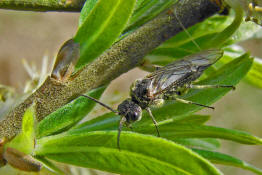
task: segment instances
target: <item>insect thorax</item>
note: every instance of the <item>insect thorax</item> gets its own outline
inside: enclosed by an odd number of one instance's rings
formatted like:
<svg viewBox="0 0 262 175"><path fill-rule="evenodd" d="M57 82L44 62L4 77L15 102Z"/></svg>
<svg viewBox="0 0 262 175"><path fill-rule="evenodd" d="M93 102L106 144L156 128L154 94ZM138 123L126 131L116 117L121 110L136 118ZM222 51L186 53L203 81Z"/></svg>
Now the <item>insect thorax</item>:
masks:
<svg viewBox="0 0 262 175"><path fill-rule="evenodd" d="M152 100L153 99L148 96L149 92L148 93L151 82L151 80L149 79L137 79L132 85L130 91L130 95L133 101L139 105L142 109L144 109L149 106L149 105Z"/></svg>

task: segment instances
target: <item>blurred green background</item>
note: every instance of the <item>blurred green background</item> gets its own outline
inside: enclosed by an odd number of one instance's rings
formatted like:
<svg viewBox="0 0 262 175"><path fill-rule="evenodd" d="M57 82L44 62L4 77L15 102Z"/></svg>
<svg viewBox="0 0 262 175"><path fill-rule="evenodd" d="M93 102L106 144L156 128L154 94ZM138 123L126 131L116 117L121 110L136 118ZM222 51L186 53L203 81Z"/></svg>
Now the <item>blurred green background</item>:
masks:
<svg viewBox="0 0 262 175"><path fill-rule="evenodd" d="M63 42L74 36L77 28L79 13L58 13L50 12L46 13L28 12L21 12L5 10L0 10L0 84L16 87L18 92L22 92L26 81L30 78L27 73L22 63L22 59L26 59L31 64L35 64L37 71L41 69L42 60L44 55L49 57L49 71L53 63L53 59ZM243 82L238 85L236 90L231 92L215 104L215 110L204 110L200 112L212 115L212 119L208 124L229 128L243 130L258 136L262 138L262 90L253 87ZM139 69L135 69L114 80L103 96L101 101L108 103L116 107L119 102L128 96L130 84L136 79L142 77L147 74ZM222 145L219 151L230 154L255 165L262 169L262 146L256 146L241 145L236 143L226 141L222 141ZM262 40L258 39L254 40L246 41L240 44L246 49L250 51L252 55L262 57ZM240 169L223 166L218 166L226 174L232 174L236 175L240 174L249 175L253 174ZM91 173L83 169L79 170L74 168L70 170L68 169L69 174L78 175ZM18 172L5 168L0 173L5 174L7 170L12 174L22 174ZM93 115L104 110L98 106L94 110ZM105 174L96 170L93 174Z"/></svg>

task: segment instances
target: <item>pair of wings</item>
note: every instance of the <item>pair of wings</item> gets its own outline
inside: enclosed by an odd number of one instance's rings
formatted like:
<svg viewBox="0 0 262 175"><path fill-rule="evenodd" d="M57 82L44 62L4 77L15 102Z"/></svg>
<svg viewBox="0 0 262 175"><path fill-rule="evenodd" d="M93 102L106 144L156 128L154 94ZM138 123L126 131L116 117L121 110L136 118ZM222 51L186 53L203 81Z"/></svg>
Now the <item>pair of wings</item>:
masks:
<svg viewBox="0 0 262 175"><path fill-rule="evenodd" d="M179 60L165 66L150 74L145 78L147 78L151 80L151 84L149 88L150 94L155 97L158 95L168 91L178 85L182 81L187 77L194 73L195 71L192 66L193 66L190 62L183 60Z"/></svg>
<svg viewBox="0 0 262 175"><path fill-rule="evenodd" d="M165 66L146 76L146 78L151 80L151 83L149 88L150 96L155 97L166 92L173 90L177 87L182 86L187 83L190 83L196 79L202 74L203 70L204 70L213 64L220 58L222 57L223 53L221 50L217 50L216 49L212 50L209 50L203 51L193 55L188 56L183 59L179 60L177 60Z"/></svg>

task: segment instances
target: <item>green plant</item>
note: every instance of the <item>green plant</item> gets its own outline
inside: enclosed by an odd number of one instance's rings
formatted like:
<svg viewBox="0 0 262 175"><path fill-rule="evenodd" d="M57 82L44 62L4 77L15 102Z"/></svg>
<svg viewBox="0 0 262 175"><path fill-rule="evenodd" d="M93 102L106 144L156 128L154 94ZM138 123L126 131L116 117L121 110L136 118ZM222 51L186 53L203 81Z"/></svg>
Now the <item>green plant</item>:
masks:
<svg viewBox="0 0 262 175"><path fill-rule="evenodd" d="M93 108L95 103L78 95L85 92L98 99L111 81L121 74L137 66L146 69L146 65L165 65L175 60L199 51L192 40L196 42L201 49L218 48L225 50L225 55L214 65L207 70L197 83L202 84L218 84L237 85L242 78L261 88L261 63L250 57L248 53L234 49L232 45L250 37L246 31L254 32L258 30L258 25L251 23L242 23L243 17L243 4L232 1L225 1L232 7L231 14L224 16L215 14L226 6L214 1L208 0L185 0L181 1L169 0L164 1L156 0L87 0L82 9L79 22L79 28L72 40L79 45L80 52L79 57L75 53L68 52L70 59L62 69L58 65L57 71L63 71L63 80L49 76L41 86L31 93L29 97L5 116L4 120L0 121L0 137L10 139L3 147L3 159L7 159L5 150L10 147L15 149L27 155L31 155L56 172L63 174L50 160L122 174L222 174L211 162L239 167L262 175L262 170L231 156L213 151L219 147L218 139L224 139L250 145L262 145L262 139L242 131L211 126L204 124L211 116L194 114L203 108L202 107L174 102L168 102L163 107L153 109L153 113L159 123L161 138L154 136L155 129L148 114L144 112L143 119L133 125L133 133L125 128L121 136L121 152L116 146L117 129L120 117L112 113L107 113L80 124L79 123ZM209 89L205 90L192 90L183 97L186 99L207 105L213 103L229 92L229 89ZM56 10L76 10L83 5L82 1L47 1L40 1L35 6L23 5L29 9ZM15 1L5 1L1 5L9 9ZM65 62L64 57L57 57L58 61ZM6 160L11 164L15 158ZM39 123L34 125L35 117ZM36 137L36 146L32 143ZM22 8L18 3L17 9ZM41 3L47 5L42 8ZM33 102L34 106L29 108ZM183 27L187 28L186 32Z"/></svg>

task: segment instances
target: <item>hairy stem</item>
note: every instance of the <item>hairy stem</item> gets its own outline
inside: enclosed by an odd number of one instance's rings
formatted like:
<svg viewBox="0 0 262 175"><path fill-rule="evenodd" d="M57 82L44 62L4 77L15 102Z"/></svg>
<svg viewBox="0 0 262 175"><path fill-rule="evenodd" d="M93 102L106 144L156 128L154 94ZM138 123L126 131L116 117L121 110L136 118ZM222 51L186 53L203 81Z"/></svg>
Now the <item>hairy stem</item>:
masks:
<svg viewBox="0 0 262 175"><path fill-rule="evenodd" d="M81 11L81 9L85 1L86 0L1 0L0 3L0 8L3 9L21 10L38 11L70 11L77 12Z"/></svg>
<svg viewBox="0 0 262 175"><path fill-rule="evenodd" d="M57 82L49 77L47 79L40 88L36 91L23 102L11 111L0 123L0 138L5 137L9 138L15 135L19 132L24 111L34 102L36 103L36 111L38 122L46 116L64 105L84 92L108 83L120 75L140 64L144 56L165 41L183 30L174 14L175 11L177 16L183 23L186 28L204 20L218 11L219 7L210 0L185 0L180 2L163 12L153 20L147 23L128 36L116 43L108 50L95 60L95 61L81 69L74 79L64 84Z"/></svg>

